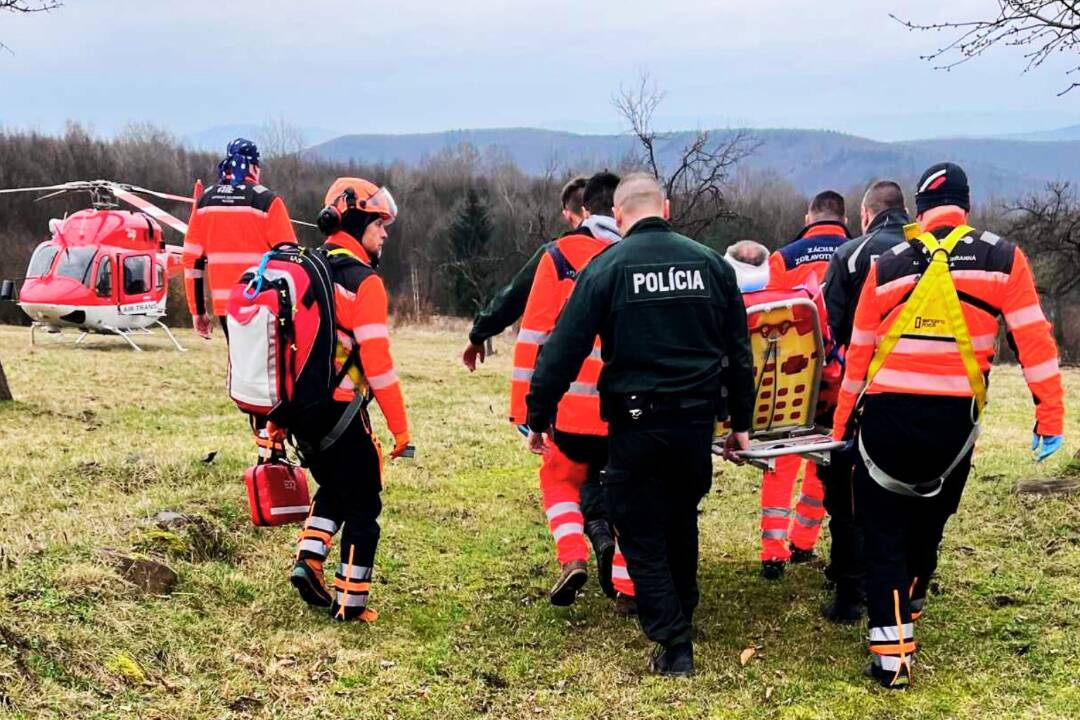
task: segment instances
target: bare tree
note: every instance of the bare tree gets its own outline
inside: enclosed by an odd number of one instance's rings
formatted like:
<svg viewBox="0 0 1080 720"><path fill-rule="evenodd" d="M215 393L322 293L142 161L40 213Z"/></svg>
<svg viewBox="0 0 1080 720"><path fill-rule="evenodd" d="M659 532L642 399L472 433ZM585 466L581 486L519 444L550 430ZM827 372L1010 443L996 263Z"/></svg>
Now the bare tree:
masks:
<svg viewBox="0 0 1080 720"><path fill-rule="evenodd" d="M1049 184L1043 194L1032 194L1006 208L1007 235L1022 246L1031 260L1038 292L1046 300L1058 345L1064 354L1070 349L1065 312L1080 294L1080 203L1075 188L1068 182L1055 182Z"/></svg>
<svg viewBox="0 0 1080 720"><path fill-rule="evenodd" d="M921 59L942 62L936 68L948 70L981 55L995 46L1019 47L1024 49L1025 73L1042 65L1051 57L1060 54L1076 54L1080 49L1080 4L1075 0L999 0L987 6L997 5L996 15L989 12L986 18L925 24L890 16L912 30L944 32L953 36L948 43ZM1078 86L1080 82L1073 82L1059 94L1063 94ZM1078 65L1066 73L1073 74L1080 70Z"/></svg>
<svg viewBox="0 0 1080 720"><path fill-rule="evenodd" d="M726 200L728 185L737 164L755 151L761 145L747 130L734 130L717 137L709 130L698 130L673 156L673 162L665 161L666 150L672 139L672 134L658 132L653 125L653 115L665 97L646 72L642 74L636 87L622 88L612 103L627 122L639 145L639 161L661 184L671 202L672 222L679 230L693 236L703 233L719 221L735 217Z"/></svg>

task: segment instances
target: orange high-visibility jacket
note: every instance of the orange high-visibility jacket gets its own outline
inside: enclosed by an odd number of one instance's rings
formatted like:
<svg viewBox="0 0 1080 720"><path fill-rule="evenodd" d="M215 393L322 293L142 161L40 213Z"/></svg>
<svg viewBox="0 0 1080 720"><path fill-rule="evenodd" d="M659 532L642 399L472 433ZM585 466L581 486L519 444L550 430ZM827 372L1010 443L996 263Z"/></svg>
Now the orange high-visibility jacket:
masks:
<svg viewBox="0 0 1080 720"><path fill-rule="evenodd" d="M333 393L333 399L348 402L358 393L373 392L390 430L395 436L408 431L408 423L401 386L390 351L388 331L388 299L383 281L371 266L370 256L359 242L348 233L338 232L326 239L326 248L330 253L334 274L334 297L338 340L335 356L335 372L339 373L356 350L360 364L353 364ZM335 262L335 251L342 250L359 262L341 266Z"/></svg>
<svg viewBox="0 0 1080 720"><path fill-rule="evenodd" d="M974 232L959 242L951 255L950 269L980 367L988 376L995 350L999 316L1003 318L1036 405L1036 432L1045 435L1063 434L1064 416L1063 392L1057 350L1050 327L1041 309L1027 258L1016 245L992 234ZM973 392L956 343L901 337L868 388L865 380L875 350L899 315L928 262L920 244L903 242L881 255L871 269L858 302L834 424L834 436L841 438L861 392L971 397ZM923 229L941 239L965 220L962 214L944 216Z"/></svg>
<svg viewBox="0 0 1080 720"><path fill-rule="evenodd" d="M550 243L537 268L514 348L511 393L510 420L518 425L527 423L527 395L540 350L552 332L561 313L572 292L577 275L594 256L611 245L611 241L576 232L564 236ZM607 426L600 416L599 394L597 385L603 365L600 349L600 340L597 336L592 353L584 362L577 377L558 405L555 429L568 433L606 436Z"/></svg>
<svg viewBox="0 0 1080 720"><path fill-rule="evenodd" d="M843 223L833 221L820 221L805 227L796 238L769 256L769 286L775 288L792 288L808 284L808 279L812 274L819 286L823 283L831 257L837 248L851 237Z"/></svg>
<svg viewBox="0 0 1080 720"><path fill-rule="evenodd" d="M246 183L235 187L225 183L210 186L199 199L192 213L184 243L182 258L188 307L193 316L206 314L203 282L208 279L212 301L212 315L225 316L228 299L232 286L247 269L258 264L262 255L276 244L297 242L284 202L281 198L262 185Z"/></svg>

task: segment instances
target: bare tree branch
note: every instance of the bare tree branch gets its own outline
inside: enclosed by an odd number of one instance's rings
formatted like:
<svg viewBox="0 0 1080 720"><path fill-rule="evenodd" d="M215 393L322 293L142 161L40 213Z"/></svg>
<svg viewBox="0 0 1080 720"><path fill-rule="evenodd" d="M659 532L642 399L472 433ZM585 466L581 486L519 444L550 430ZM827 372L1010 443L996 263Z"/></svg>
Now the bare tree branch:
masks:
<svg viewBox="0 0 1080 720"><path fill-rule="evenodd" d="M694 236L706 231L719 221L735 217L726 200L729 184L737 164L755 151L761 145L748 131L738 130L715 137L712 132L703 130L695 133L681 149L672 163L665 163L661 157L662 143L670 142L672 135L657 133L652 124L653 115L664 97L646 72L642 74L637 85L631 89L622 88L611 102L627 122L639 145L639 156L635 159L656 177L671 200L673 225L686 234Z"/></svg>
<svg viewBox="0 0 1080 720"><path fill-rule="evenodd" d="M891 13L892 17L910 30L946 32L953 36L951 40L933 52L920 57L936 64L936 69L949 70L981 55L995 46L1018 47L1024 49L1025 73L1041 66L1050 58L1060 53L1071 54L1080 53L1080 3L1075 0L997 0L998 12L983 19L925 24L903 19ZM1058 94L1064 94L1078 86L1080 82L1073 82ZM1080 66L1076 66L1067 71L1069 75L1080 72Z"/></svg>
<svg viewBox="0 0 1080 720"><path fill-rule="evenodd" d="M0 0L0 12L4 11L23 14L46 12L60 8L64 4L59 0ZM6 50L13 53L3 42L0 42L0 49Z"/></svg>

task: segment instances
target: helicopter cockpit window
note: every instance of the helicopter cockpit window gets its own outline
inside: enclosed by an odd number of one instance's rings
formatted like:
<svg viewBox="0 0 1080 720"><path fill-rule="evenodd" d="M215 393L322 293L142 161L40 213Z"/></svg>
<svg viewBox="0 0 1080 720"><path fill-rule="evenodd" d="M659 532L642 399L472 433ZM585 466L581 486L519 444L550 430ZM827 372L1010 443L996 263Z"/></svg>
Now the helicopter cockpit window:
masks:
<svg viewBox="0 0 1080 720"><path fill-rule="evenodd" d="M112 295L112 263L110 257L103 257L98 266L95 288L97 295L104 297L108 297Z"/></svg>
<svg viewBox="0 0 1080 720"><path fill-rule="evenodd" d="M90 273L92 262L97 251L96 247L75 247L66 249L60 253L60 258L55 272L56 276L72 278L89 287Z"/></svg>
<svg viewBox="0 0 1080 720"><path fill-rule="evenodd" d="M27 277L40 277L46 275L51 267L59 248L55 245L47 243L42 243L36 248L30 262L27 272Z"/></svg>
<svg viewBox="0 0 1080 720"><path fill-rule="evenodd" d="M146 254L126 257L123 262L124 293L128 295L134 295L148 293L151 289L151 259Z"/></svg>

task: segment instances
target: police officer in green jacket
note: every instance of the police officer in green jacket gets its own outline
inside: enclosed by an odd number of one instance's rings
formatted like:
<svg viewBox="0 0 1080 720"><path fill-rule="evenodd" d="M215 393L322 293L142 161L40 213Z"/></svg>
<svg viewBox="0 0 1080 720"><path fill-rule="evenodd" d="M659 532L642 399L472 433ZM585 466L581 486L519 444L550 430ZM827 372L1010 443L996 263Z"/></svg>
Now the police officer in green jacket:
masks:
<svg viewBox="0 0 1080 720"><path fill-rule="evenodd" d="M712 483L711 444L715 420L729 414L734 432L728 438L724 456L737 461L736 451L748 449L754 386L745 311L732 268L713 250L674 232L668 221L668 204L654 177L640 173L627 176L615 191L614 214L625 239L593 259L581 273L564 312L539 358L528 396L530 443L535 452L543 449L556 407L600 335L604 366L599 383L602 411L609 424L609 461L601 476L607 504L637 592L639 619L644 633L657 644L649 665L653 671L667 676L693 673L692 616L698 602L697 573L698 546L697 507Z"/></svg>

